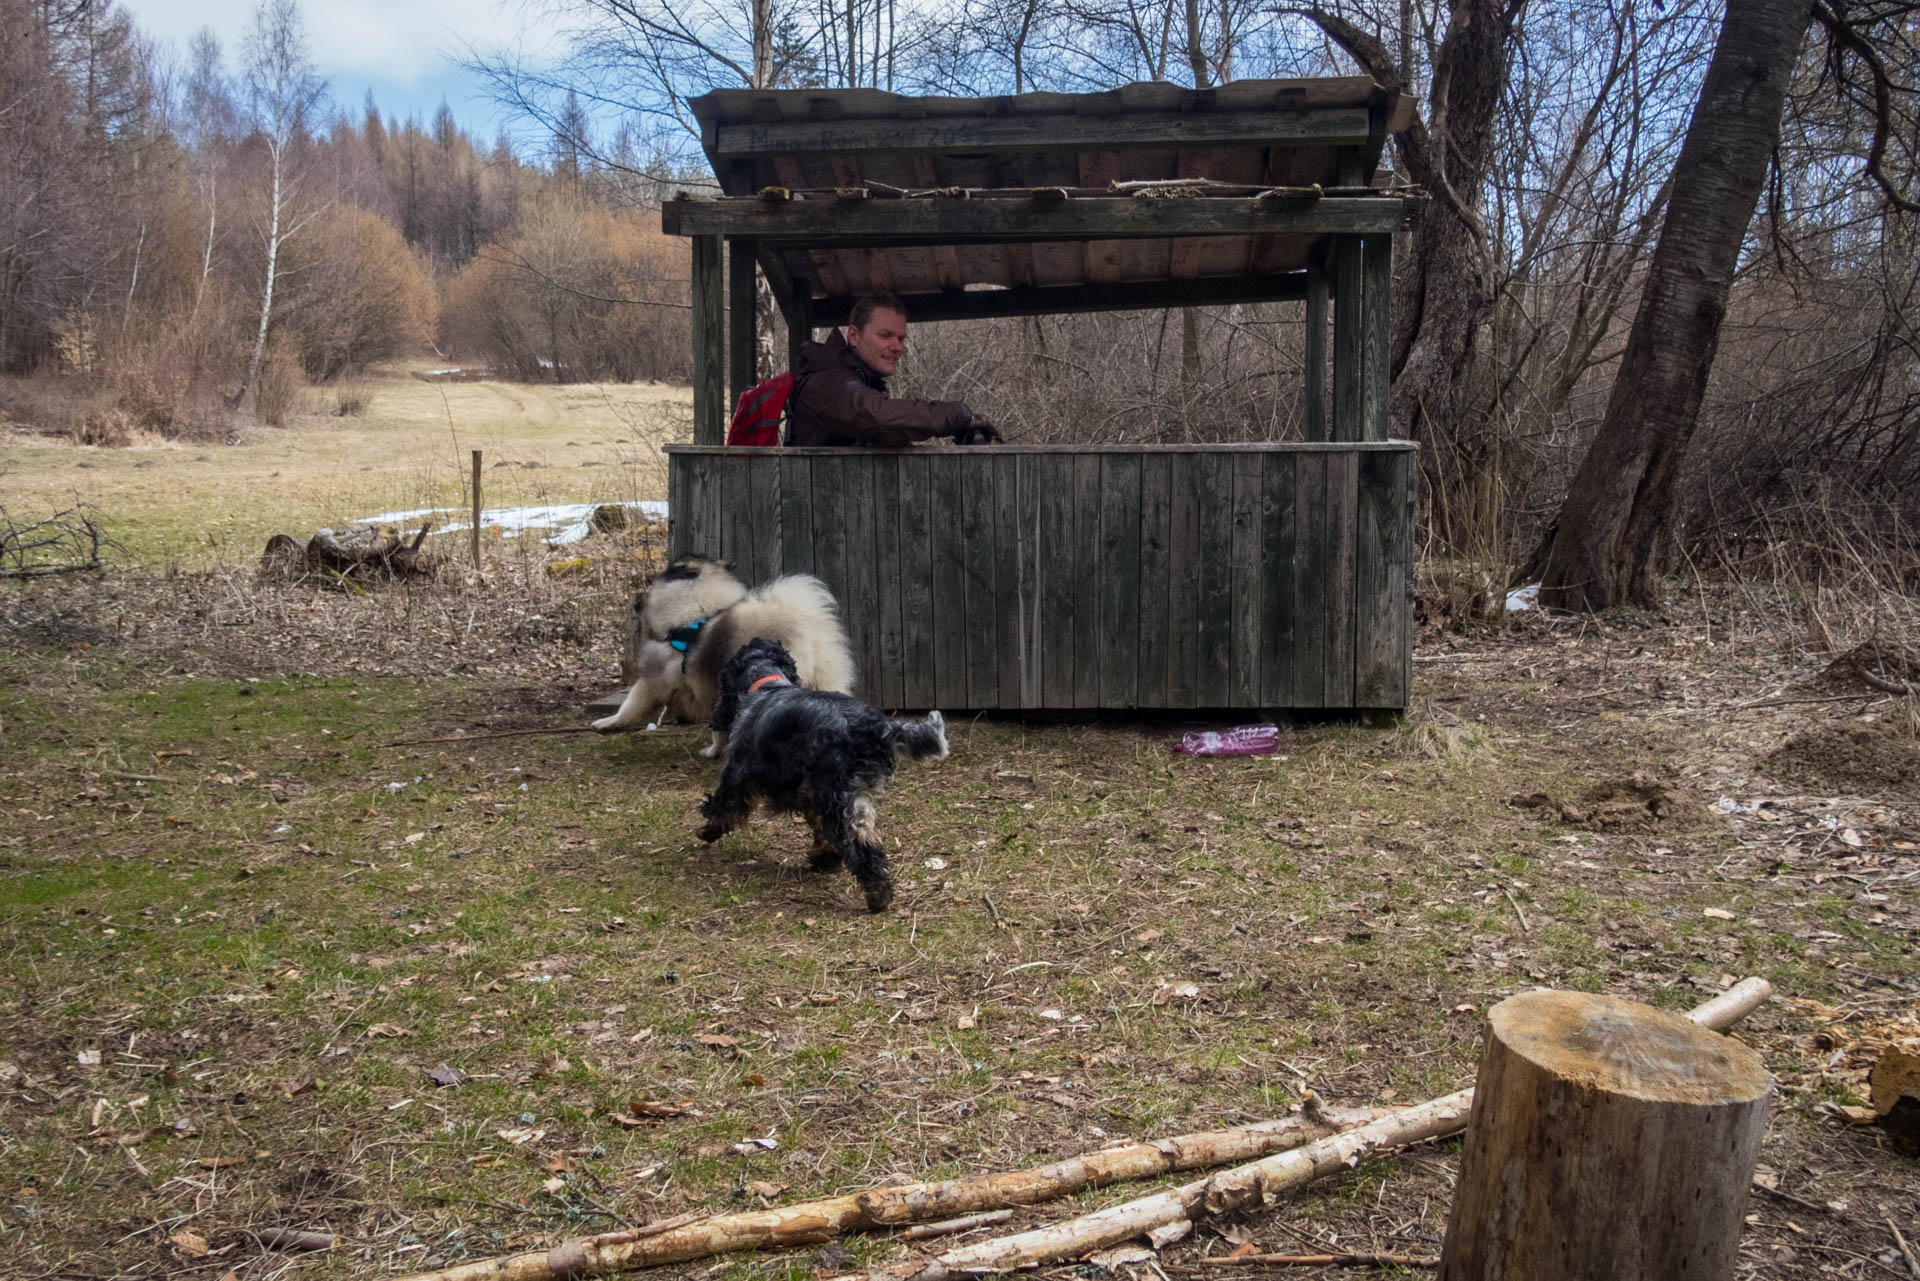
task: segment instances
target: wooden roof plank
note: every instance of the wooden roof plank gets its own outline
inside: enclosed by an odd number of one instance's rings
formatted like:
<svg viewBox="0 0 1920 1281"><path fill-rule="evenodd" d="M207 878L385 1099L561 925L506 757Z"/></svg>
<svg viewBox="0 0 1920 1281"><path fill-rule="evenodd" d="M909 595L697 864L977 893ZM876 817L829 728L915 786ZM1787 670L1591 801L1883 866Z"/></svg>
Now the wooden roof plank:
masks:
<svg viewBox="0 0 1920 1281"><path fill-rule="evenodd" d="M1280 275L1257 276L1239 275L1183 281L1156 280L1099 285L965 290L922 295L900 295L912 323L1019 316L1291 301L1305 298L1305 273L1293 272ZM845 323L853 299L844 297L815 300L813 316L817 325Z"/></svg>
<svg viewBox="0 0 1920 1281"><path fill-rule="evenodd" d="M1318 111L1247 111L1168 116L1133 114L1110 116L1030 116L969 119L786 121L775 124L751 123L719 125L715 131L712 152L717 161L764 155L825 153L845 156L877 152L1003 152L1075 149L1128 150L1208 145L1241 146L1275 145L1320 147L1367 144L1370 134L1369 113L1363 108L1331 108Z"/></svg>
<svg viewBox="0 0 1920 1281"><path fill-rule="evenodd" d="M892 244L1116 239L1214 235L1390 234L1400 229L1413 202L1389 196L1343 196L1319 199L1213 198L1103 198L1056 200L926 198L877 201L714 199L676 199L662 205L662 229L669 235L752 235L824 246L875 246Z"/></svg>

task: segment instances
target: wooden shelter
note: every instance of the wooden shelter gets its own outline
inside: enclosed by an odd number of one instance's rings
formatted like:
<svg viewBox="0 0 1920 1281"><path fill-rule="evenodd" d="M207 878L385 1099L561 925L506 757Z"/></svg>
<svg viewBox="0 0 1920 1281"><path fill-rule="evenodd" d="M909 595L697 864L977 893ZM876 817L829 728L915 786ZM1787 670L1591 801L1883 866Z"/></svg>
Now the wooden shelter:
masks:
<svg viewBox="0 0 1920 1281"><path fill-rule="evenodd" d="M1238 82L1206 91L1153 82L1092 94L1038 93L991 99L916 98L869 90L715 91L691 102L723 195L668 202L664 230L692 238L695 444L669 447L671 550L727 557L749 582L798 570L822 576L844 606L866 697L887 707L1404 709L1409 687L1413 445L1389 439L1387 346L1392 240L1412 202L1372 183L1386 135L1410 119L1411 101L1353 79ZM721 445L731 399L756 381L755 264L771 283L794 354L818 327L845 322L853 297L880 288L901 296L913 322L1072 312L1301 301L1306 329L1305 441L1250 445L730 450Z"/></svg>

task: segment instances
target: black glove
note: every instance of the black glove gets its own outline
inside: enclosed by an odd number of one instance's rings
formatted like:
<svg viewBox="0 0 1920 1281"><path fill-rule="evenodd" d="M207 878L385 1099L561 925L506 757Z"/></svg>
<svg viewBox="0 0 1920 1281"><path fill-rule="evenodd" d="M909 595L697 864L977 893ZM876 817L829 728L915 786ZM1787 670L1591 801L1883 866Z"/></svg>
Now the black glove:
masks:
<svg viewBox="0 0 1920 1281"><path fill-rule="evenodd" d="M1001 435L991 422L983 417L975 416L970 420L969 425L956 431L953 438L956 445L966 445L1000 443L1004 440Z"/></svg>

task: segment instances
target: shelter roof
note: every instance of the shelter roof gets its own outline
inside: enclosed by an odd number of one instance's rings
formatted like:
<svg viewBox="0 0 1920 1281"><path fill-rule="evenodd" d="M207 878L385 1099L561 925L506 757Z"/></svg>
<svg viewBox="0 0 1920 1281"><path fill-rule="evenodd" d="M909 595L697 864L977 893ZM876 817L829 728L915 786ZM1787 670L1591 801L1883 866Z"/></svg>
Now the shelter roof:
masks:
<svg viewBox="0 0 1920 1281"><path fill-rule="evenodd" d="M1083 94L1037 93L985 98L912 97L875 90L716 90L690 102L723 194L719 201L680 200L663 217L668 231L752 238L784 309L807 297L817 324L838 320L852 297L875 287L901 294L916 318L1173 305L1299 295L1301 270L1334 234L1378 234L1398 226L1405 203L1374 188L1385 136L1411 123L1414 103L1364 78L1238 81L1201 91L1157 81Z"/></svg>

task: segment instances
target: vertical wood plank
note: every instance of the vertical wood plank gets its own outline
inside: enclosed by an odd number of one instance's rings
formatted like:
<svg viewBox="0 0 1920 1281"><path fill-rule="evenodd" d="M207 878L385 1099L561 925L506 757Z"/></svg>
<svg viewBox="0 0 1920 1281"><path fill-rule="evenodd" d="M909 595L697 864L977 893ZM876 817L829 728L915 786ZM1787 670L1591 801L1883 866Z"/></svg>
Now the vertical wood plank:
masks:
<svg viewBox="0 0 1920 1281"><path fill-rule="evenodd" d="M1136 454L1101 454L1098 459L1101 470L1100 519L1100 558L1098 630L1099 707L1130 708L1140 705L1138 657L1141 622L1142 563L1141 456Z"/></svg>
<svg viewBox="0 0 1920 1281"><path fill-rule="evenodd" d="M857 668L856 691L864 694L869 673L861 654L861 638L856 629L858 620L853 617L846 570L848 541L848 484L846 466L852 451L834 455L816 455L811 458L813 555L815 575L825 584L839 605L847 625L853 658Z"/></svg>
<svg viewBox="0 0 1920 1281"><path fill-rule="evenodd" d="M1227 705L1239 708L1263 707L1261 680L1263 660L1260 630L1264 605L1264 580L1261 563L1262 538L1263 462L1268 455L1248 452L1231 455L1232 470L1231 527L1231 678Z"/></svg>
<svg viewBox="0 0 1920 1281"><path fill-rule="evenodd" d="M1382 442L1390 437L1389 321L1391 308L1393 236L1387 234L1363 237L1362 295L1361 304L1363 328L1360 427L1357 439Z"/></svg>
<svg viewBox="0 0 1920 1281"><path fill-rule="evenodd" d="M1357 519L1358 453L1340 452L1327 456L1326 504L1320 516L1328 546L1323 706L1342 709L1354 707L1355 542Z"/></svg>
<svg viewBox="0 0 1920 1281"><path fill-rule="evenodd" d="M1073 456L1072 500L1076 514L1072 580L1074 592L1072 612L1075 661L1073 672L1073 706L1079 709L1100 707L1101 676L1098 664L1099 627L1103 580L1110 571L1102 555L1100 508L1100 457L1088 454Z"/></svg>
<svg viewBox="0 0 1920 1281"><path fill-rule="evenodd" d="M726 403L729 414L741 395L758 381L757 360L757 245L753 238L738 237L728 240L728 339L729 395Z"/></svg>
<svg viewBox="0 0 1920 1281"><path fill-rule="evenodd" d="M1017 708L1032 705L1035 669L1028 665L1034 656L1035 593L1039 585L1034 560L1037 553L1029 533L1035 526L1040 501L1033 483L1032 465L1037 455L982 452L962 456L969 469L992 473L995 506L993 528L985 540L977 544L982 555L990 554L995 562L996 587L991 651L995 684L996 707Z"/></svg>
<svg viewBox="0 0 1920 1281"><path fill-rule="evenodd" d="M1329 572L1328 564L1329 548L1326 532L1327 453L1317 452L1297 455L1294 509L1295 545L1294 610L1294 651L1295 659L1293 705L1303 708L1324 708Z"/></svg>
<svg viewBox="0 0 1920 1281"><path fill-rule="evenodd" d="M780 477L780 460L770 455L746 459L747 492L746 503L753 515L755 583L767 581L781 574L780 523L781 506Z"/></svg>
<svg viewBox="0 0 1920 1281"><path fill-rule="evenodd" d="M1317 442L1328 440L1327 411L1328 282L1324 259L1317 251L1308 262L1306 283L1303 397L1304 401L1303 436L1306 441Z"/></svg>
<svg viewBox="0 0 1920 1281"><path fill-rule="evenodd" d="M1170 661L1174 636L1170 605L1170 580L1173 528L1173 454L1155 453L1141 457L1140 542L1140 585L1138 641L1138 705L1149 709L1170 707Z"/></svg>
<svg viewBox="0 0 1920 1281"><path fill-rule="evenodd" d="M902 458L899 470L899 546L902 665L902 706L928 709L938 705L935 670L933 587L934 574L930 525L930 461L925 455L909 454Z"/></svg>
<svg viewBox="0 0 1920 1281"><path fill-rule="evenodd" d="M1048 708L1071 708L1074 699L1075 637L1073 614L1075 596L1073 543L1077 532L1074 505L1072 455L1050 454L1029 456L1037 467L1036 489L1040 510L1040 536L1036 559L1042 576L1039 596L1041 705Z"/></svg>
<svg viewBox="0 0 1920 1281"><path fill-rule="evenodd" d="M703 235L692 237L691 287L691 316L694 444L717 445L723 444L727 407L725 400L726 374L725 298L722 241L719 236Z"/></svg>
<svg viewBox="0 0 1920 1281"><path fill-rule="evenodd" d="M867 533L874 588L874 607L877 618L875 672L869 683L879 705L893 710L906 706L904 673L906 662L903 627L904 566L901 497L907 455L888 453L872 457L872 523Z"/></svg>
<svg viewBox="0 0 1920 1281"><path fill-rule="evenodd" d="M1278 708L1301 707L1299 678L1297 542L1296 523L1301 455L1292 453L1264 454L1261 482L1261 554L1262 588L1260 642L1265 655L1261 679L1262 705Z"/></svg>
<svg viewBox="0 0 1920 1281"><path fill-rule="evenodd" d="M685 553L687 540L687 515L690 509L690 497L688 491L689 474L688 459L671 453L668 457L668 509L667 513L668 535L667 554L669 561Z"/></svg>
<svg viewBox="0 0 1920 1281"><path fill-rule="evenodd" d="M812 340L812 296L807 291L807 285L803 282L796 282L797 293L788 320L787 334L788 360L786 368L790 371L798 368L801 347Z"/></svg>
<svg viewBox="0 0 1920 1281"><path fill-rule="evenodd" d="M716 485L718 516L724 530L725 556L733 565L736 575L751 587L764 581L756 558L757 548L754 511L749 493L751 460L740 457L719 457L711 460L715 465L712 475Z"/></svg>
<svg viewBox="0 0 1920 1281"><path fill-rule="evenodd" d="M1371 450L1358 458L1357 524L1355 554L1355 707L1404 709L1407 695L1402 683L1403 653L1407 644L1407 567L1401 560L1404 490L1403 453Z"/></svg>
<svg viewBox="0 0 1920 1281"><path fill-rule="evenodd" d="M784 454L776 458L780 479L779 494L778 573L815 573L812 507L811 458Z"/></svg>
<svg viewBox="0 0 1920 1281"><path fill-rule="evenodd" d="M1202 558L1200 528L1205 506L1201 491L1200 454L1181 452L1167 455L1172 464L1170 488L1168 625L1169 637L1167 707L1188 708L1199 706L1201 661L1200 656Z"/></svg>
<svg viewBox="0 0 1920 1281"><path fill-rule="evenodd" d="M996 538L995 479L990 455L955 455L964 508L961 562L965 578L966 706L977 709L998 708L996 566L998 545L1012 546L1012 540Z"/></svg>
<svg viewBox="0 0 1920 1281"><path fill-rule="evenodd" d="M881 607L876 584L874 546L874 503L876 467L881 460L864 450L845 450L841 494L845 512L844 574L845 594L839 597L861 673L860 692L871 703L885 706L887 673L882 659L880 639Z"/></svg>
<svg viewBox="0 0 1920 1281"><path fill-rule="evenodd" d="M1234 489L1232 455L1206 452L1192 454L1200 592L1196 607L1196 666L1194 680L1195 707L1223 707L1231 705L1231 660L1233 621L1232 566L1233 536L1232 506Z"/></svg>
<svg viewBox="0 0 1920 1281"><path fill-rule="evenodd" d="M1363 357L1361 237L1352 236L1335 237L1333 290L1334 296L1332 390L1332 419L1328 438L1334 441L1350 441L1360 439L1362 368Z"/></svg>
<svg viewBox="0 0 1920 1281"><path fill-rule="evenodd" d="M969 579L961 457L949 453L927 457L930 483L929 510L935 703L946 709L973 708L967 680L968 584Z"/></svg>

